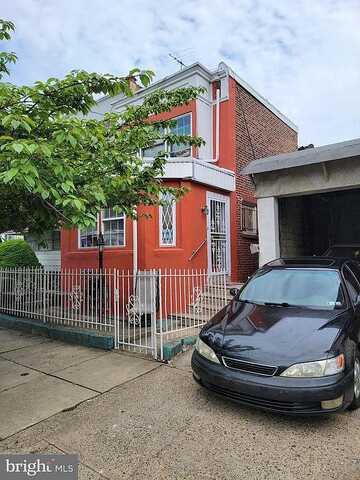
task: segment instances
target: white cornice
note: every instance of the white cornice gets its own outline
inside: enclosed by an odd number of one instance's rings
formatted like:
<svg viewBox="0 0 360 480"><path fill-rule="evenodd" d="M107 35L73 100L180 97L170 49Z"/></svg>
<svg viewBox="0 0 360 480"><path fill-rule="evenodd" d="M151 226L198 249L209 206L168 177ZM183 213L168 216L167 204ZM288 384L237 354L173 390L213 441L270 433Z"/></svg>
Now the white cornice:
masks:
<svg viewBox="0 0 360 480"><path fill-rule="evenodd" d="M227 71L230 76L242 87L246 90L255 98L273 113L286 124L292 129L296 132L298 132L298 126L295 124L287 117L283 114L273 105L265 98L260 94L244 80L235 73L228 65L223 62L219 63L219 70L223 69L223 70Z"/></svg>

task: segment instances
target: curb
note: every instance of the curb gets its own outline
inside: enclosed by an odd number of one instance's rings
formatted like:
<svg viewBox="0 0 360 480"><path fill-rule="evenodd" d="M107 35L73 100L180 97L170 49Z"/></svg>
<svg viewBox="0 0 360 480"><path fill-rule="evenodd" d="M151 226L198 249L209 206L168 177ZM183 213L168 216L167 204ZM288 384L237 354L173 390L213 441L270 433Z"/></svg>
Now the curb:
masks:
<svg viewBox="0 0 360 480"><path fill-rule="evenodd" d="M91 331L85 331L80 329L67 327L62 327L49 324L42 324L29 319L25 319L0 313L0 326L12 329L19 330L29 333L41 335L53 339L62 341L68 343L76 344L106 350L110 350L114 348L114 338L110 335L99 335L98 333Z"/></svg>
<svg viewBox="0 0 360 480"><path fill-rule="evenodd" d="M165 361L169 361L175 357L176 355L180 353L186 349L186 347L193 345L196 343L197 336L189 336L170 342L168 342L163 345L163 353L164 359Z"/></svg>

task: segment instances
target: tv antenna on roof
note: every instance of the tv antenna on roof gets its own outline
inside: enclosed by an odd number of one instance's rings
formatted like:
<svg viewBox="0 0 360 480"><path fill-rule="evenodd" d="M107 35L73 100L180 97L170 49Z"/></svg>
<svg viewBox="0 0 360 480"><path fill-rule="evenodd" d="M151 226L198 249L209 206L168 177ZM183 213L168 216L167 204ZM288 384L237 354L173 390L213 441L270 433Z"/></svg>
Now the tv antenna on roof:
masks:
<svg viewBox="0 0 360 480"><path fill-rule="evenodd" d="M180 69L182 70L186 66L182 60L175 55L171 53L168 54L170 58L171 58L175 61L180 65Z"/></svg>

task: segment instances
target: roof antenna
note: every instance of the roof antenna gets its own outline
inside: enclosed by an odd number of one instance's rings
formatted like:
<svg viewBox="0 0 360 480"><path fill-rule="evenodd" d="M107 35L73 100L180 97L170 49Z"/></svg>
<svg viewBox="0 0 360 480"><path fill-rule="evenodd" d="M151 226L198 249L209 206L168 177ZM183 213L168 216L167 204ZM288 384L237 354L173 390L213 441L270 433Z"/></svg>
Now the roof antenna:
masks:
<svg viewBox="0 0 360 480"><path fill-rule="evenodd" d="M168 55L175 61L180 65L180 70L182 70L185 66L186 68L186 66L181 59L174 55L175 54L169 53Z"/></svg>

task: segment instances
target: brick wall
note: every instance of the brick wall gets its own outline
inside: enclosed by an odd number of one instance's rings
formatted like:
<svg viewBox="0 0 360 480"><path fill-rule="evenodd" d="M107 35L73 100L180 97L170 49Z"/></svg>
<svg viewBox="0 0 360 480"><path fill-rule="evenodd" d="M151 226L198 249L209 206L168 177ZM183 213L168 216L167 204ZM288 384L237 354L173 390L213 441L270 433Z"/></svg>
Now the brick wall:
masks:
<svg viewBox="0 0 360 480"><path fill-rule="evenodd" d="M259 242L256 238L246 238L241 231L241 208L242 202L251 203L256 203L253 184L251 178L240 174L241 169L254 159L297 150L297 133L293 130L236 82L235 87L235 138L236 160L236 193L237 251L238 264L237 269L237 277L243 282L258 267L258 255L250 255L250 244Z"/></svg>

